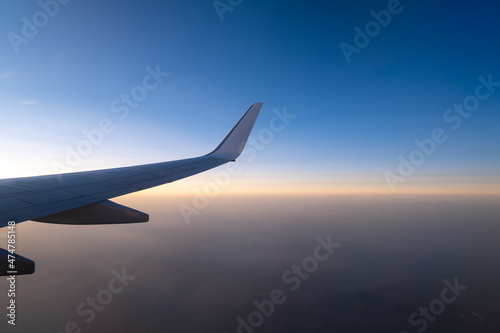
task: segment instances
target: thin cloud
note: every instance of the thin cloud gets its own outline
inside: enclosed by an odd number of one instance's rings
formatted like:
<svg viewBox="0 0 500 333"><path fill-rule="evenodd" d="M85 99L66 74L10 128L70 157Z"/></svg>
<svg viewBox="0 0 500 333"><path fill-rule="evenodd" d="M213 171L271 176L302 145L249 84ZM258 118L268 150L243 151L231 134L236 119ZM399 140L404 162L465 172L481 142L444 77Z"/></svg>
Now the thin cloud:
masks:
<svg viewBox="0 0 500 333"><path fill-rule="evenodd" d="M20 101L19 104L22 105L32 105L37 104L37 101L35 100L23 100L25 101Z"/></svg>
<svg viewBox="0 0 500 333"><path fill-rule="evenodd" d="M3 78L1 79L16 77L17 75L18 74L10 71L6 71L4 72L0 75L0 78Z"/></svg>

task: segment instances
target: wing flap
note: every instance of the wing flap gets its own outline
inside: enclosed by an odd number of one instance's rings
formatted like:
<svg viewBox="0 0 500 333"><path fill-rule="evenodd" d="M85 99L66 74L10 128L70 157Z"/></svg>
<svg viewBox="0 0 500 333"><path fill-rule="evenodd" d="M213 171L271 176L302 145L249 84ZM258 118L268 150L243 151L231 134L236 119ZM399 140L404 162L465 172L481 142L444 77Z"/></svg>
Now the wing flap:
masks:
<svg viewBox="0 0 500 333"><path fill-rule="evenodd" d="M107 200L105 201L77 208L38 218L33 220L39 222L63 224L85 225L108 224L139 223L149 221L149 215L134 209Z"/></svg>

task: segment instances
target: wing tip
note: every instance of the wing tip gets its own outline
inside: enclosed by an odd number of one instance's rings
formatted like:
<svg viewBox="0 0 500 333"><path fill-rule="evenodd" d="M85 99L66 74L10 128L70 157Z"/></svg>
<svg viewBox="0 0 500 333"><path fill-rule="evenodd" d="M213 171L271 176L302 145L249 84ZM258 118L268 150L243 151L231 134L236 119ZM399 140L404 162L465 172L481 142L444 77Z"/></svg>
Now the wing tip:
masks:
<svg viewBox="0 0 500 333"><path fill-rule="evenodd" d="M263 102L257 102L252 104L242 117L217 147L217 148L208 155L213 157L222 158L234 161L240 155L244 148L250 134L254 126L255 122L263 104Z"/></svg>

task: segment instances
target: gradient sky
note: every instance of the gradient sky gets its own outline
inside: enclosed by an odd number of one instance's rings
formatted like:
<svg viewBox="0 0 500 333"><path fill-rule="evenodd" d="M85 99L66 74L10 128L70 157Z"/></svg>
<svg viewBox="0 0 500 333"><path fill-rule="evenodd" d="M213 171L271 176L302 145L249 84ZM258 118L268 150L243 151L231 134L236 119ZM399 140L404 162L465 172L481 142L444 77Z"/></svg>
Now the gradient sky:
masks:
<svg viewBox="0 0 500 333"><path fill-rule="evenodd" d="M4 17L1 21L0 101L2 162L0 178L55 173L54 162L65 163L68 147L74 148L86 138L81 131L96 129L103 118L111 119L115 127L72 171L148 163L205 154L218 144L251 103L261 101L265 103L252 135L269 128L275 109L297 115L281 132L275 133L254 161L242 163L243 173L233 179L233 191L302 192L366 192L391 193L383 174L388 171L397 172L400 155L407 158L416 147L414 140L428 139L435 128L442 128L448 137L405 182L397 185L396 192L466 192L498 193L500 177L500 88L494 92L454 131L443 119L444 112L475 92L479 75L500 82L499 53L499 5L494 1L402 1L389 24L372 37L370 43L347 61L338 44L344 42L354 45L355 27L361 28L374 19L369 12L387 9L388 1L301 2L243 1L220 17L211 1L72 1L59 7L58 12L44 24L38 1L8 1L0 4ZM112 110L112 103L141 83L149 67L157 67L170 74L123 120ZM23 16L33 23L34 17L42 22L36 34L14 47L11 42L13 34L23 37ZM200 175L182 184L164 188L170 191L187 191L192 184L206 182L208 175Z"/></svg>
<svg viewBox="0 0 500 333"><path fill-rule="evenodd" d="M239 173L187 221L180 207L195 206L196 195L226 170L226 166L171 184L117 198L117 202L151 214L148 224L85 227L26 222L19 225L16 252L36 262L36 274L19 277L19 331L60 332L68 320L81 320L75 313L75 306L108 284L111 270L124 267L138 278L83 332L166 332L236 332L236 318L252 311L253 301L262 299L281 286L282 273L311 254L319 237L333 236L342 246L259 332L305 332L304 324L321 325L321 319L350 319L327 302L345 302L343 291L377 293L387 287L401 291L401 301L410 300L392 320L378 317L382 327L397 318L396 329L381 332L401 332L413 311L439 295L444 279L458 278L471 287L449 309L466 309L469 315L484 315L484 322L498 328L499 294L499 196L478 194L500 194L500 24L500 5L494 1L407 1L297 1L231 0L235 6L221 15L210 1L118 1L74 0L54 8L55 0L27 1L4 0L0 5L0 137L1 157L0 178L53 174L64 164L67 172L160 162L205 154L213 150L253 102L265 102L247 147L239 162ZM121 96L141 91L145 76L157 68L168 75L123 118ZM478 92L487 98L455 130L442 116ZM394 187L395 196L389 187L384 174L397 173L400 160L417 154L424 156L423 163ZM85 131L94 133L104 120L114 126L80 159L68 164L68 151L86 145ZM375 26L373 13L392 9L391 20L360 47L356 31ZM427 156L420 153L414 140L426 142L438 128L448 137ZM347 60L339 45L357 43L360 49ZM291 115L284 125L275 121L278 113ZM488 88L477 86L488 76L494 83ZM439 331L445 320L440 320L426 332ZM44 14L42 5L48 3L53 15ZM0 232L0 243L5 244L7 232ZM38 22L37 32L29 29L33 21ZM461 318L454 323L467 331ZM274 328L273 323L287 325L287 329ZM369 307L376 316L378 307Z"/></svg>

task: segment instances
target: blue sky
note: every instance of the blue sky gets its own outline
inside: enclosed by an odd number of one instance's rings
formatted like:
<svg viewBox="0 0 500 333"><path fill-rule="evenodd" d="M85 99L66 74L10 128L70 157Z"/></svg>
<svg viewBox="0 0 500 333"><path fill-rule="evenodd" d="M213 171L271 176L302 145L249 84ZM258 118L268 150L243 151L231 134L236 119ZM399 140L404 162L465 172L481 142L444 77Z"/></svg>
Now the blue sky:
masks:
<svg viewBox="0 0 500 333"><path fill-rule="evenodd" d="M114 128L72 171L154 162L203 154L214 148L252 102L265 102L254 133L268 127L275 109L297 115L265 148L236 181L262 188L278 187L296 191L310 190L340 192L372 191L391 193L383 174L397 171L400 155L406 158L417 148L414 141L428 139L435 128L442 128L448 137L411 175L397 185L398 192L469 191L498 192L500 157L500 86L455 130L442 119L445 111L475 92L479 75L500 82L497 2L401 1L388 24L372 37L370 43L347 61L338 44L343 42L354 45L355 27L364 30L367 23L374 20L371 11L379 12L395 5L395 1L305 2L233 1L234 7L220 16L211 1L134 2L130 1L74 1L59 5L58 12L40 25L36 34L13 48L11 32L23 38L23 16L30 22L43 18L41 3L9 1L0 4L0 10L8 15L0 22L2 59L0 63L0 128L4 162L0 168L1 178L54 173L54 162L64 163L68 146L75 148L86 137L81 133L98 127L102 119L112 119ZM143 82L148 67L170 73L123 120L112 110L111 103ZM203 182L203 175L194 180Z"/></svg>

